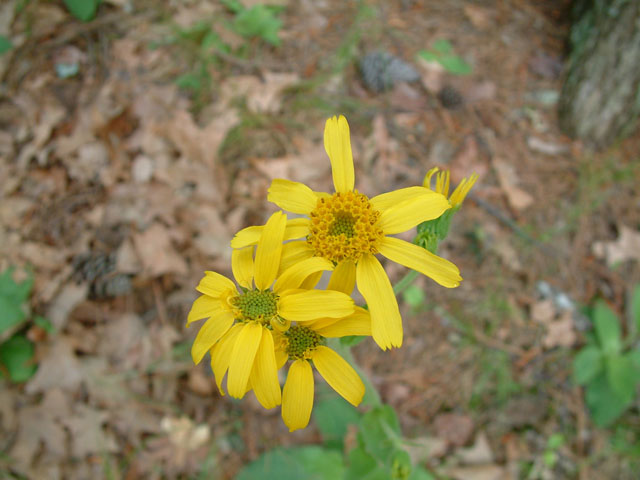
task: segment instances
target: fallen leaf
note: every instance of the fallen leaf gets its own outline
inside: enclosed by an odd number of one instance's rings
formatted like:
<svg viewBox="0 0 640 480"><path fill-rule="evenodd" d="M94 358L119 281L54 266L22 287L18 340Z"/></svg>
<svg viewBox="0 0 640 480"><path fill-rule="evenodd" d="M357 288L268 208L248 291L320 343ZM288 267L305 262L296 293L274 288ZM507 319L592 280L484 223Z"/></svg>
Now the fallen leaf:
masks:
<svg viewBox="0 0 640 480"><path fill-rule="evenodd" d="M473 421L469 416L465 415L450 413L446 413L437 415L434 421L434 425L438 437L444 439L451 445L459 447L467 443L471 437L474 427Z"/></svg>
<svg viewBox="0 0 640 480"><path fill-rule="evenodd" d="M618 229L619 235L617 239L613 241L604 242L595 242L592 247L592 251L596 257L606 259L607 265L611 267L628 260L633 260L640 261L640 232L624 225L619 225Z"/></svg>
<svg viewBox="0 0 640 480"><path fill-rule="evenodd" d="M531 318L535 321L546 325L550 323L555 317L557 312L554 304L553 300L549 299L545 299L534 303L531 307Z"/></svg>
<svg viewBox="0 0 640 480"><path fill-rule="evenodd" d="M501 187L507 197L507 199L512 208L519 211L524 209L533 204L534 198L524 190L517 186L519 182L515 168L510 164L502 160L494 159L493 162L493 166L496 172Z"/></svg>
<svg viewBox="0 0 640 480"><path fill-rule="evenodd" d="M436 437L418 437L420 438L415 438L406 443L405 448L407 452L410 456L413 464L422 464L430 460L444 457L447 452L448 444L446 440Z"/></svg>
<svg viewBox="0 0 640 480"><path fill-rule="evenodd" d="M456 454L464 465L475 465L488 464L493 462L493 454L486 435L484 432L479 432L472 447L457 449Z"/></svg>
<svg viewBox="0 0 640 480"><path fill-rule="evenodd" d="M233 236L228 230L225 223L220 217L219 208L212 205L202 204L196 210L196 217L194 225L198 233L193 240L196 247L204 253L208 255L221 257L230 260L231 254L229 247L230 242Z"/></svg>
<svg viewBox="0 0 640 480"><path fill-rule="evenodd" d="M531 150L551 156L559 155L568 152L570 149L569 145L556 143L543 140L537 137L529 136L527 139L527 144Z"/></svg>
<svg viewBox="0 0 640 480"><path fill-rule="evenodd" d="M480 30L484 30L488 29L491 25L491 13L492 13L490 9L471 4L466 4L463 9L465 15L474 26L475 27Z"/></svg>
<svg viewBox="0 0 640 480"><path fill-rule="evenodd" d="M25 390L28 394L32 394L40 392L45 392L52 388L58 388L71 391L75 391L80 385L83 379L82 366L79 360L73 351L71 346L71 342L65 337L60 335L55 337L47 352L39 359L39 365L35 375L26 385Z"/></svg>
<svg viewBox="0 0 640 480"><path fill-rule="evenodd" d="M143 232L139 233L133 235L133 241L145 274L151 277L159 276L167 273L181 275L187 275L188 268L183 256L178 253L172 245L171 236L171 232L161 224L156 222Z"/></svg>
<svg viewBox="0 0 640 480"><path fill-rule="evenodd" d="M62 421L69 430L71 435L71 456L77 459L83 459L88 455L102 455L119 451L118 446L112 434L103 430L102 425L107 422L109 416L107 412L98 410L81 403L77 403L74 408L73 415L66 417Z"/></svg>
<svg viewBox="0 0 640 480"><path fill-rule="evenodd" d="M275 114L281 111L282 107L282 92L287 88L295 84L299 81L299 77L297 73L278 73L266 72L264 75L264 82L261 83L256 90L251 91L247 99L247 105L250 110L256 113L268 113Z"/></svg>
<svg viewBox="0 0 640 480"><path fill-rule="evenodd" d="M75 282L68 282L62 289L55 298L48 309L46 316L58 331L62 330L67 322L69 315L77 305L87 298L89 291L89 283L76 284Z"/></svg>
<svg viewBox="0 0 640 480"><path fill-rule="evenodd" d="M63 426L59 421L68 417L70 410L67 397L57 388L51 388L45 392L42 402L38 405L28 406L22 406L17 412L19 426L14 444L9 453L12 458L24 469L28 469L41 447L42 442L45 446L46 455L61 459L67 457L66 442L67 436Z"/></svg>
<svg viewBox="0 0 640 480"><path fill-rule="evenodd" d="M446 474L456 480L509 480L510 477L506 469L498 465L477 465L479 466L460 467L451 469L446 471Z"/></svg>
<svg viewBox="0 0 640 480"><path fill-rule="evenodd" d="M548 349L559 346L564 347L570 347L574 345L577 340L572 312L566 311L557 319L547 325L547 333L543 341L543 346Z"/></svg>

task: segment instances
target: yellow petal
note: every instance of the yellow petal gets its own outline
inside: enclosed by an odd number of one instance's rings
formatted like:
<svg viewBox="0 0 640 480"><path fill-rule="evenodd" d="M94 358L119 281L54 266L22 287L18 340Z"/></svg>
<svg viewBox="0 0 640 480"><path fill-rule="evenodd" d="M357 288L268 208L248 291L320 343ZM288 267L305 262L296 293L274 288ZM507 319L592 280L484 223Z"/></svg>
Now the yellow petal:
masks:
<svg viewBox="0 0 640 480"><path fill-rule="evenodd" d="M235 286L233 282L224 276L212 271L206 271L205 274L196 288L199 292L212 297L219 297L222 292L229 289L235 290Z"/></svg>
<svg viewBox="0 0 640 480"><path fill-rule="evenodd" d="M207 295L203 295L195 300L188 315L187 323L186 326L189 327L192 322L196 321L222 313L224 310L222 305L219 299L211 297Z"/></svg>
<svg viewBox="0 0 640 480"><path fill-rule="evenodd" d="M353 190L355 181L353 160L350 142L350 135L349 126L344 116L337 118L334 116L326 121L324 136L324 145L331 162L333 179L336 192L347 192Z"/></svg>
<svg viewBox="0 0 640 480"><path fill-rule="evenodd" d="M193 343L191 351L192 358L195 364L198 364L215 343L231 328L234 320L233 316L230 312L222 311L221 313L210 318L202 325Z"/></svg>
<svg viewBox="0 0 640 480"><path fill-rule="evenodd" d="M280 349L276 349L275 353L276 355L276 361L277 369L279 369L283 367L287 361L288 359L288 355L285 351Z"/></svg>
<svg viewBox="0 0 640 480"><path fill-rule="evenodd" d="M332 262L322 257L311 257L296 263L280 274L273 288L275 292L279 292L289 289L295 289L299 288L303 281L310 275L317 272L332 270L333 266Z"/></svg>
<svg viewBox="0 0 640 480"><path fill-rule="evenodd" d="M365 387L362 381L356 372L347 361L331 349L325 346L318 346L312 354L312 359L316 368L321 375L333 389L354 406L358 406L362 400L365 392Z"/></svg>
<svg viewBox="0 0 640 480"><path fill-rule="evenodd" d="M458 185L454 191L451 195L450 200L451 205L455 207L463 202L465 198L477 180L478 179L478 175L474 173L468 178L464 178Z"/></svg>
<svg viewBox="0 0 640 480"><path fill-rule="evenodd" d="M413 186L381 194L373 197L369 200L374 209L382 212L387 209L397 205L405 201L420 197L425 194L425 187Z"/></svg>
<svg viewBox="0 0 640 480"><path fill-rule="evenodd" d="M314 289L317 285L322 277L323 273L324 272L320 271L314 273L310 275L304 280L300 286L300 288L305 289Z"/></svg>
<svg viewBox="0 0 640 480"><path fill-rule="evenodd" d="M237 338L231 354L227 384L227 389L231 397L242 398L246 391L249 378L253 365L256 353L260 344L263 331L263 327L259 324L255 322L251 322L244 325Z"/></svg>
<svg viewBox="0 0 640 480"><path fill-rule="evenodd" d="M248 289L252 289L252 284L254 267L253 256L254 250L254 246L250 246L237 249L233 249L231 257L232 263L232 270L235 278L239 285Z"/></svg>
<svg viewBox="0 0 640 480"><path fill-rule="evenodd" d="M434 167L428 171L423 180L423 187L430 189L431 189L431 180L432 176L440 169L438 167Z"/></svg>
<svg viewBox="0 0 640 480"><path fill-rule="evenodd" d="M316 207L318 199L314 193L309 187L302 183L281 179L274 179L269 188L267 200L274 203L279 207L284 210L299 214L309 215L312 210Z"/></svg>
<svg viewBox="0 0 640 480"><path fill-rule="evenodd" d="M323 290L308 290L304 291L296 290L283 291L278 303L278 313L284 318L289 320L298 322L312 320L324 317L337 318L344 317L354 312L354 304L352 298L342 292Z"/></svg>
<svg viewBox="0 0 640 480"><path fill-rule="evenodd" d="M281 212L275 212L266 223L259 242L257 248L254 267L254 281L257 288L263 290L268 289L275 279L280 265L283 238L286 225L286 216Z"/></svg>
<svg viewBox="0 0 640 480"><path fill-rule="evenodd" d="M328 322L323 326L316 322L313 323L312 329L317 333L327 338L331 338L342 337L352 335L371 336L371 320L370 313L366 310L360 307L356 307L356 311L351 315L342 319L332 319L332 322Z"/></svg>
<svg viewBox="0 0 640 480"><path fill-rule="evenodd" d="M222 396L225 394L222 388L222 382L228 369L231 356L237 337L244 325L242 324L235 324L212 348L210 352L211 358L211 367L215 377L216 383Z"/></svg>
<svg viewBox="0 0 640 480"><path fill-rule="evenodd" d="M231 247L235 249L238 248L242 248L251 245L257 245L260 239L264 226L250 226L239 231L234 237L231 242ZM287 224L283 241L300 238L309 234L309 218L296 218L287 220Z"/></svg>
<svg viewBox="0 0 640 480"><path fill-rule="evenodd" d="M314 382L312 369L307 360L296 360L291 364L283 391L282 400L282 417L285 424L289 429L290 432L298 429L305 428L308 424L312 409L314 397Z"/></svg>
<svg viewBox="0 0 640 480"><path fill-rule="evenodd" d="M264 408L269 409L281 404L281 391L278 377L275 351L273 338L270 330L263 327L263 332L250 377L250 382L257 399Z"/></svg>
<svg viewBox="0 0 640 480"><path fill-rule="evenodd" d="M306 241L302 240L303 241L295 241L289 242L283 245L280 269L279 270L279 274L281 274L290 267L313 256L314 254L313 249L308 245Z"/></svg>
<svg viewBox="0 0 640 480"><path fill-rule="evenodd" d="M448 288L453 288L458 287L462 279L458 267L451 262L430 252L425 249L413 244L397 238L389 237L384 237L379 246L379 252L386 257L395 262L417 271L431 278L441 285Z"/></svg>
<svg viewBox="0 0 640 480"><path fill-rule="evenodd" d="M447 199L442 195L423 189L423 194L417 197L404 201L397 205L388 208L381 211L381 215L379 223L385 234L393 234L406 231L425 221L437 218L448 209L451 208Z"/></svg>
<svg viewBox="0 0 640 480"><path fill-rule="evenodd" d="M394 292L385 271L379 261L372 254L365 254L359 261L357 265L357 288L364 297L370 311L372 335L377 344L384 350L393 346L400 347L402 343L402 322Z"/></svg>
<svg viewBox="0 0 640 480"><path fill-rule="evenodd" d="M356 268L355 263L351 260L344 260L338 264L332 274L327 287L327 290L334 290L342 292L350 296L353 291L356 280Z"/></svg>

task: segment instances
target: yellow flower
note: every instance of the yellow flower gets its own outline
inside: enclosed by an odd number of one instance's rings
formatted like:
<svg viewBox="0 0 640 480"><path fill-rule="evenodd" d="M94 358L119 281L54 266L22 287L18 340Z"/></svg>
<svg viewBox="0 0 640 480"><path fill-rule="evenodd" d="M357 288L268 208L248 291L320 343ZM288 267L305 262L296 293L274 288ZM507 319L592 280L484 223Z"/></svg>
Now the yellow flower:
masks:
<svg viewBox="0 0 640 480"><path fill-rule="evenodd" d="M278 379L273 334L275 330L288 328L292 319L301 324L322 318L341 318L352 314L354 310L353 300L347 295L338 291L307 290L303 288L309 274L333 269L333 265L325 259L315 258L294 265L278 275L287 217L280 211L272 215L263 228L255 250L254 261L254 246L232 251L232 270L240 289L229 279L215 272L207 272L196 288L202 295L194 303L187 319L187 326L197 320L208 318L201 328L192 346L193 361L198 364L209 350L212 367L218 387L222 393L222 380L227 373L227 390L232 397L242 398L248 390L253 389L257 398L265 408L271 408L281 403L281 393Z"/></svg>
<svg viewBox="0 0 640 480"><path fill-rule="evenodd" d="M283 209L309 217L295 219L288 223L285 235L286 239L307 238L287 243L283 248L282 268L308 258L322 257L336 264L331 279L346 286L342 291L351 293L355 284L365 299L371 313L373 338L382 349L402 345L402 323L397 302L390 282L381 264L375 255L379 253L391 260L424 274L446 287L457 287L461 279L458 268L452 263L431 253L416 245L390 236L408 230L425 221L437 218L452 206L443 195L419 186L404 188L370 198L354 189L354 167L350 142L349 127L345 117L327 119L324 135L324 145L331 162L335 193L331 194L313 191L304 184L281 179L274 180L270 186L268 199ZM231 243L232 248L242 248L256 243L262 227L251 227L238 233Z"/></svg>
<svg viewBox="0 0 640 480"><path fill-rule="evenodd" d="M354 369L337 353L325 345L325 339L350 335L371 335L371 323L369 312L357 306L356 312L350 316L339 320L327 318L308 323L292 325L286 332L275 332L276 352L279 358L278 363L282 366L287 360L292 360L284 387L282 399L282 418L290 431L307 427L314 400L314 383L311 362L322 376L332 388L354 406L359 406L365 392L364 384Z"/></svg>
<svg viewBox="0 0 640 480"><path fill-rule="evenodd" d="M436 180L436 185L434 191L448 197L449 193L450 179L450 173L448 170L440 171L437 166L427 172L423 181L423 187L431 190L431 178L437 171ZM478 179L478 175L474 173L468 178L463 178L449 198L450 205L454 208L462 204L467 195Z"/></svg>

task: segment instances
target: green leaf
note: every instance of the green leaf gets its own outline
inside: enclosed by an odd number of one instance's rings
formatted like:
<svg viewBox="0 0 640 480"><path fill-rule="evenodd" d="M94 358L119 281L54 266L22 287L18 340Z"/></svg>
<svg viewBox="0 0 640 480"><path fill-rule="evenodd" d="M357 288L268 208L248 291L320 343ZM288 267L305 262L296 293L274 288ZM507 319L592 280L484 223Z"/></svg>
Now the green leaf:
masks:
<svg viewBox="0 0 640 480"><path fill-rule="evenodd" d="M342 345L349 346L355 346L362 342L366 337L367 336L350 335L352 336L348 336L342 337L340 338L340 342Z"/></svg>
<svg viewBox="0 0 640 480"><path fill-rule="evenodd" d="M380 468L378 462L361 447L359 447L352 450L349 454L349 465L345 476L345 480L388 480L388 474L385 470Z"/></svg>
<svg viewBox="0 0 640 480"><path fill-rule="evenodd" d="M202 77L194 73L189 72L181 75L175 80L176 85L180 88L191 91L199 91L202 87Z"/></svg>
<svg viewBox="0 0 640 480"><path fill-rule="evenodd" d="M435 41L432 45L432 49L437 52L441 54L448 54L452 52L453 51L453 47L451 43L447 40L445 39L440 39Z"/></svg>
<svg viewBox="0 0 640 480"><path fill-rule="evenodd" d="M1 55L9 51L13 47L12 43L10 39L2 35L0 35L0 55Z"/></svg>
<svg viewBox="0 0 640 480"><path fill-rule="evenodd" d="M327 398L316 403L313 409L314 420L323 437L326 447L342 449L343 445L343 439L347 432L348 427L351 423L357 425L361 416L359 412L350 404L341 397L333 394Z"/></svg>
<svg viewBox="0 0 640 480"><path fill-rule="evenodd" d="M631 355L615 355L607 358L607 377L611 386L613 391L625 402L631 402L635 396L636 386L638 375Z"/></svg>
<svg viewBox="0 0 640 480"><path fill-rule="evenodd" d="M598 301L593 310L593 318L596 334L603 351L607 354L616 354L620 352L621 348L621 334L619 321L616 315L607 305L604 301Z"/></svg>
<svg viewBox="0 0 640 480"><path fill-rule="evenodd" d="M30 274L23 282L16 283L13 278L13 273L15 269L11 267L0 274L0 334L18 325L26 319L26 314L23 308L23 304L28 298L33 285L33 275Z"/></svg>
<svg viewBox="0 0 640 480"><path fill-rule="evenodd" d="M636 332L640 334L640 284L637 284L634 289L631 296L631 314L632 320L635 324Z"/></svg>
<svg viewBox="0 0 640 480"><path fill-rule="evenodd" d="M439 63L449 72L458 75L465 75L470 74L472 70L471 66L460 57L455 55L448 55L440 58Z"/></svg>
<svg viewBox="0 0 640 480"><path fill-rule="evenodd" d="M360 428L359 437L364 445L367 452L373 457L384 464L390 469L392 466L391 461L396 452L401 449L397 447L401 440L401 436L399 424L397 416L393 408L387 405L379 407L375 407L364 415L360 423Z"/></svg>
<svg viewBox="0 0 640 480"><path fill-rule="evenodd" d="M79 20L87 22L93 19L95 15L100 0L64 0L64 3L71 14Z"/></svg>
<svg viewBox="0 0 640 480"><path fill-rule="evenodd" d="M47 319L41 316L35 316L33 319L34 323L38 326L43 329L48 333L51 334L55 333L55 328L51 322Z"/></svg>
<svg viewBox="0 0 640 480"><path fill-rule="evenodd" d="M408 480L437 480L435 476L420 466L413 467L410 477L409 475Z"/></svg>
<svg viewBox="0 0 640 480"><path fill-rule="evenodd" d="M425 60L429 62L438 62L439 58L440 57L436 54L430 51L426 50L420 50L417 55Z"/></svg>
<svg viewBox="0 0 640 480"><path fill-rule="evenodd" d="M550 436L547 442L547 448L555 450L559 448L564 445L566 441L564 435L560 433L555 433Z"/></svg>
<svg viewBox="0 0 640 480"><path fill-rule="evenodd" d="M252 37L256 36L275 46L279 46L281 42L278 33L281 27L282 23L275 15L273 9L263 5L255 5L249 9L244 10L237 15L234 21L234 28L236 32L245 37Z"/></svg>
<svg viewBox="0 0 640 480"><path fill-rule="evenodd" d="M603 373L599 375L587 386L585 399L590 411L594 422L601 427L606 427L615 421L629 406L631 402L622 400L613 390L605 374Z"/></svg>
<svg viewBox="0 0 640 480"><path fill-rule="evenodd" d="M403 298L406 303L410 305L413 309L417 309L421 307L424 303L425 299L425 295L423 290L419 287L415 285L409 285L403 293Z"/></svg>
<svg viewBox="0 0 640 480"><path fill-rule="evenodd" d="M34 354L34 349L33 345L28 339L21 335L15 335L0 346L0 362L4 367L1 371L5 369L8 374L10 380L17 383L25 382L32 377L38 367L32 362Z"/></svg>
<svg viewBox="0 0 640 480"><path fill-rule="evenodd" d="M586 346L575 356L573 364L573 375L574 383L580 385L584 385L586 384L602 371L603 367L602 355L600 350L594 346Z"/></svg>
<svg viewBox="0 0 640 480"><path fill-rule="evenodd" d="M316 446L286 448L279 447L267 452L241 470L234 480L252 480L256 479L267 480L298 480L302 479L317 480L333 480L343 478L345 470L341 453L331 450Z"/></svg>

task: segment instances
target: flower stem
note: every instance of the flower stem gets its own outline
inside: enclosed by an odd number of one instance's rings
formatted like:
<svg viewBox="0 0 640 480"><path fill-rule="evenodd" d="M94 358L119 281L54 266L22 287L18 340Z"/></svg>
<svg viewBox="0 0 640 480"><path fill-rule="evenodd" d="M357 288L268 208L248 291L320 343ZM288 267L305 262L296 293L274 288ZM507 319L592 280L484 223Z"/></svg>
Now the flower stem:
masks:
<svg viewBox="0 0 640 480"><path fill-rule="evenodd" d="M405 275L397 284L393 286L393 290L396 295L398 295L406 290L415 280L419 274L416 270L409 270Z"/></svg>

